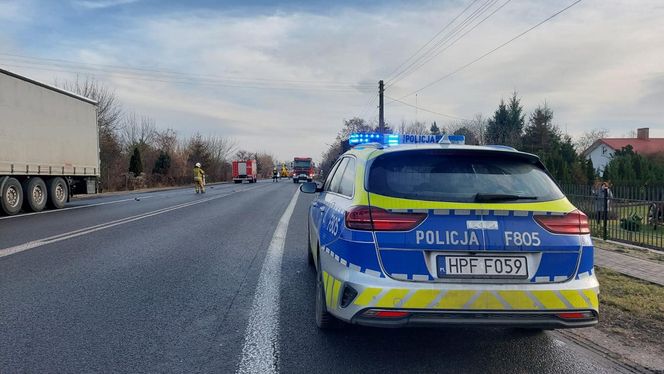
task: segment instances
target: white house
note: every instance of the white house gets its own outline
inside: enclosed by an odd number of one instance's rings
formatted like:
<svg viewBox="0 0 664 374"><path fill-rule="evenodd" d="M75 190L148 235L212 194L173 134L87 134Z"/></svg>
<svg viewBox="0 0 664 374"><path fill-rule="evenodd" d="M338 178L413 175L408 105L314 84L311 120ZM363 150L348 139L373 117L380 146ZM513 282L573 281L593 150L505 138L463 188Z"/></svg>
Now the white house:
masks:
<svg viewBox="0 0 664 374"><path fill-rule="evenodd" d="M664 138L649 138L649 128L641 128L637 130L637 138L605 138L599 139L592 144L589 148L581 153L587 159L591 159L595 169L602 172L610 161L615 152L630 144L633 148L634 152L644 155L649 155L657 153L664 153Z"/></svg>

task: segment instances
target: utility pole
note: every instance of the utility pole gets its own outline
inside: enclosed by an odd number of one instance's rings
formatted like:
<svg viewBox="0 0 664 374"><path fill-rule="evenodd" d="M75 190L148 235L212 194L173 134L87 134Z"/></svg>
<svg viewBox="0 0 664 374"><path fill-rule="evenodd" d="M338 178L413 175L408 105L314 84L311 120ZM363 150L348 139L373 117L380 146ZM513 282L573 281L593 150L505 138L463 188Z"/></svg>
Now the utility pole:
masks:
<svg viewBox="0 0 664 374"><path fill-rule="evenodd" d="M383 80L380 80L379 83L379 130L378 132L382 134L384 133L384 84Z"/></svg>

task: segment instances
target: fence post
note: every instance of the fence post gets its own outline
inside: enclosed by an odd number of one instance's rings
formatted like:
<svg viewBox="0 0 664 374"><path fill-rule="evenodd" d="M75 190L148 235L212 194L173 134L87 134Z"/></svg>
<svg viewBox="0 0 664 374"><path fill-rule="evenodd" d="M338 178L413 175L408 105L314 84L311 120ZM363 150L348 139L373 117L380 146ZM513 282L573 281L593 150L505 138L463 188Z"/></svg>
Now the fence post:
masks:
<svg viewBox="0 0 664 374"><path fill-rule="evenodd" d="M608 235L607 229L608 219L608 207L609 203L608 194L608 189L603 189L604 198L603 211L603 240L607 241Z"/></svg>

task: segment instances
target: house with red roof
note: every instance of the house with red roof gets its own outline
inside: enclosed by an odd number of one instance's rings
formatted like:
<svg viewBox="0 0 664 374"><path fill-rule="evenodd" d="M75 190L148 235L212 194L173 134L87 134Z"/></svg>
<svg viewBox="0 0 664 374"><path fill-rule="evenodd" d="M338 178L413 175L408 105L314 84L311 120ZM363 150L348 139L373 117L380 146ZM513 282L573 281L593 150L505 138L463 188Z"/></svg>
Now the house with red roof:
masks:
<svg viewBox="0 0 664 374"><path fill-rule="evenodd" d="M594 167L602 173L616 151L620 150L628 145L632 146L634 152L643 155L652 155L658 153L664 153L664 138L649 138L649 128L641 128L637 130L637 138L605 138L599 139L592 144L589 148L581 153L587 159L591 159Z"/></svg>

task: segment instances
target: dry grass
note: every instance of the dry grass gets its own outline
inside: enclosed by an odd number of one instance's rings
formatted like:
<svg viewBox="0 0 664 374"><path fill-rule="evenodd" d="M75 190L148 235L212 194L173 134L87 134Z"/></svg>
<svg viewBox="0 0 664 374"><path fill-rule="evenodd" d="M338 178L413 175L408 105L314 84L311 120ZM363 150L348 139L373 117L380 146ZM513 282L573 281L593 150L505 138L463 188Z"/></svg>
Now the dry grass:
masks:
<svg viewBox="0 0 664 374"><path fill-rule="evenodd" d="M635 346L645 343L658 346L664 354L664 347L661 343L664 335L664 287L623 275L613 271L602 268L596 268L598 278L600 282L600 323L597 327L609 333L618 334L625 343Z"/></svg>

